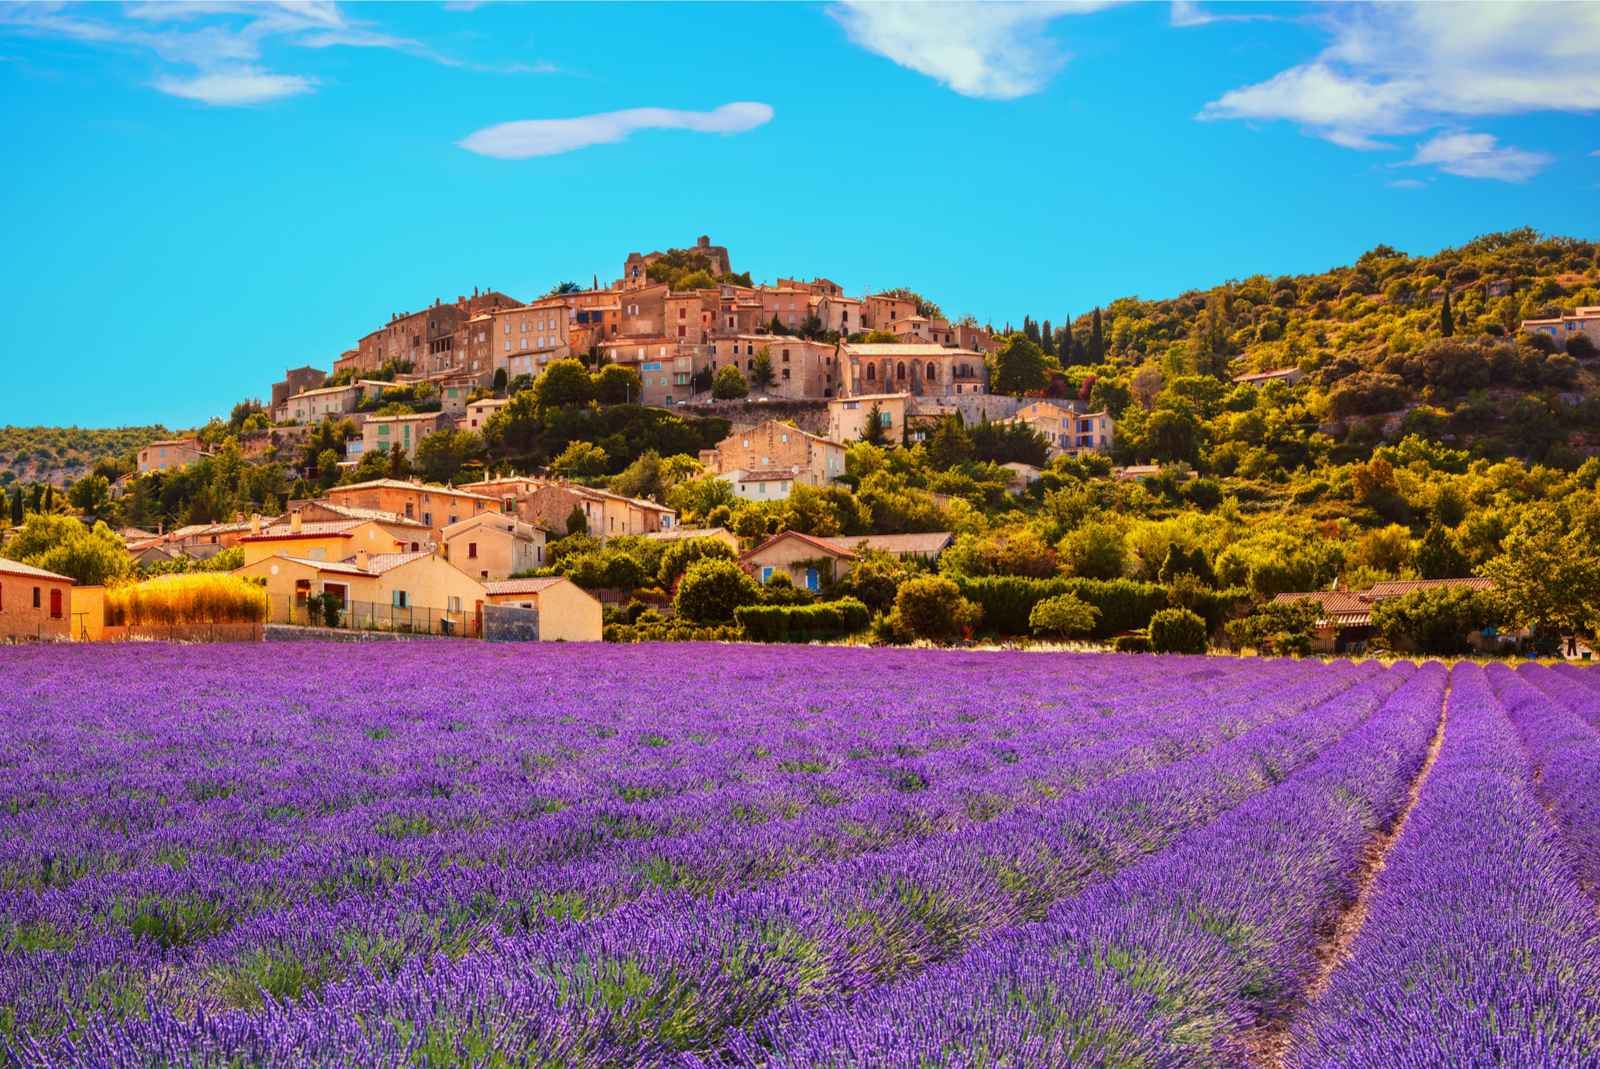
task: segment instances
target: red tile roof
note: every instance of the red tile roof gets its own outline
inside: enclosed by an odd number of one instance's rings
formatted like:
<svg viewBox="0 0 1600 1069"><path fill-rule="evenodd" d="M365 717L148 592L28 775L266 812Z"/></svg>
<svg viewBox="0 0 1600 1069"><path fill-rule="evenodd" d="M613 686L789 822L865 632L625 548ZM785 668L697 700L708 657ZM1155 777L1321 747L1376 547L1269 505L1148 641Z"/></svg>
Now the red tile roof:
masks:
<svg viewBox="0 0 1600 1069"><path fill-rule="evenodd" d="M503 595L534 594L559 583L569 581L563 576L550 576L488 581L484 585L490 595Z"/></svg>

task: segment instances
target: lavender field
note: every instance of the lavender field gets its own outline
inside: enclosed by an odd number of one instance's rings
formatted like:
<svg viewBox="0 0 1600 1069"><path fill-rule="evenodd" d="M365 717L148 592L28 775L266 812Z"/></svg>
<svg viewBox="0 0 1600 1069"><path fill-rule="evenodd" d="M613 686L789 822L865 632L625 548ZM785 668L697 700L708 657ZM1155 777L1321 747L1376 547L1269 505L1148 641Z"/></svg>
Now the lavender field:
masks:
<svg viewBox="0 0 1600 1069"><path fill-rule="evenodd" d="M1600 679L1578 668L1378 663L693 644L511 647L451 645L12 647L0 658L0 1064L24 1066L1065 1067L1600 1067Z"/></svg>

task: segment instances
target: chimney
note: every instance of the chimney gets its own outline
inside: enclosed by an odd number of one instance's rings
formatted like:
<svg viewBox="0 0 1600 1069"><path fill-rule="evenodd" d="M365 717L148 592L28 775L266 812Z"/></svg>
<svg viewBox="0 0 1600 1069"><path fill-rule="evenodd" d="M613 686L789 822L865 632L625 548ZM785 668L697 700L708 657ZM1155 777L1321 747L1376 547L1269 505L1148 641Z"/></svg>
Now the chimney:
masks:
<svg viewBox="0 0 1600 1069"><path fill-rule="evenodd" d="M242 512L236 510L234 521L235 523L239 523L243 521L244 517Z"/></svg>
<svg viewBox="0 0 1600 1069"><path fill-rule="evenodd" d="M290 534L299 534L302 530L302 519L301 510L297 508L291 511L290 518Z"/></svg>
<svg viewBox="0 0 1600 1069"><path fill-rule="evenodd" d="M355 563L358 568L364 570L368 569L369 557L368 550L362 549L356 552L355 557Z"/></svg>
<svg viewBox="0 0 1600 1069"><path fill-rule="evenodd" d="M259 535L261 532L261 515L258 513L253 513L251 519L251 535Z"/></svg>

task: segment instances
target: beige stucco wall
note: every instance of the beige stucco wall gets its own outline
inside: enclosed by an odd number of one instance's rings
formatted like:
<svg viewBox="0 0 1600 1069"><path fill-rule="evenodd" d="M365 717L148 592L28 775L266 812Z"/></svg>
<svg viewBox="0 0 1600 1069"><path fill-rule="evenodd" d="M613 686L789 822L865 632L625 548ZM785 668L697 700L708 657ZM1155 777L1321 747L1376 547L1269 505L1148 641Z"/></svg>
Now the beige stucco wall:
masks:
<svg viewBox="0 0 1600 1069"><path fill-rule="evenodd" d="M71 580L54 580L38 577L0 573L0 641L11 639L65 639L70 637L73 589ZM61 613L58 618L51 615L51 591L61 591ZM37 588L39 592L39 608L33 608L33 591Z"/></svg>
<svg viewBox="0 0 1600 1069"><path fill-rule="evenodd" d="M87 637L87 641L101 641L104 635L105 621L104 603L106 590L103 586L73 587L72 606L72 638L77 639Z"/></svg>
<svg viewBox="0 0 1600 1069"><path fill-rule="evenodd" d="M601 641L603 614L600 602L568 579L544 589L537 596L537 607L540 613L539 623L541 640L550 641L561 639L568 641Z"/></svg>

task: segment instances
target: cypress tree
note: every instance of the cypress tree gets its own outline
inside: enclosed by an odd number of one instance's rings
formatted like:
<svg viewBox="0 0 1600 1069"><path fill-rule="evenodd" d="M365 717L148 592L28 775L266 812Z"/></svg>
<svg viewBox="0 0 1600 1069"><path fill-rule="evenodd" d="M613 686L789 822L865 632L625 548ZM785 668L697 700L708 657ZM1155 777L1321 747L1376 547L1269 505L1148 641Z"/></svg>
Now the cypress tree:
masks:
<svg viewBox="0 0 1600 1069"><path fill-rule="evenodd" d="M1057 352L1055 342L1054 332L1050 320L1044 320L1040 329L1040 343L1042 351L1047 355L1055 356Z"/></svg>
<svg viewBox="0 0 1600 1069"><path fill-rule="evenodd" d="M1041 343L1041 338L1039 325L1029 317L1025 316L1024 321L1024 333L1026 337L1037 345Z"/></svg>
<svg viewBox="0 0 1600 1069"><path fill-rule="evenodd" d="M1440 317L1440 332L1443 337L1452 337L1455 331L1448 282L1444 288L1445 289Z"/></svg>
<svg viewBox="0 0 1600 1069"><path fill-rule="evenodd" d="M43 511L46 513L52 512L54 508L54 489L52 484L45 484L45 491L43 501Z"/></svg>
<svg viewBox="0 0 1600 1069"><path fill-rule="evenodd" d="M1058 344L1058 351L1061 363L1065 365L1075 362L1072 358L1074 354L1074 340L1072 330L1072 316L1068 314L1060 330L1060 338Z"/></svg>
<svg viewBox="0 0 1600 1069"><path fill-rule="evenodd" d="M1099 364L1105 355L1101 311L1098 306L1093 310L1091 339L1086 349L1086 354L1090 362L1094 364Z"/></svg>
<svg viewBox="0 0 1600 1069"><path fill-rule="evenodd" d="M10 504L11 521L13 526L20 526L24 523L25 513L24 491L22 486L19 482L14 496Z"/></svg>

